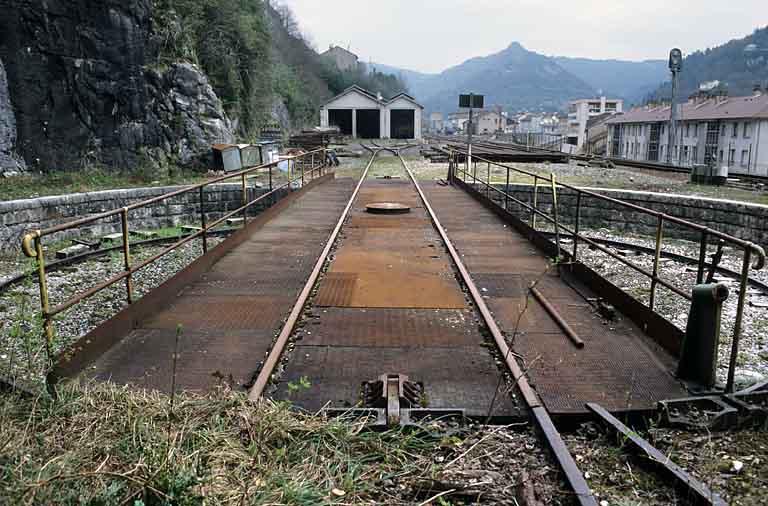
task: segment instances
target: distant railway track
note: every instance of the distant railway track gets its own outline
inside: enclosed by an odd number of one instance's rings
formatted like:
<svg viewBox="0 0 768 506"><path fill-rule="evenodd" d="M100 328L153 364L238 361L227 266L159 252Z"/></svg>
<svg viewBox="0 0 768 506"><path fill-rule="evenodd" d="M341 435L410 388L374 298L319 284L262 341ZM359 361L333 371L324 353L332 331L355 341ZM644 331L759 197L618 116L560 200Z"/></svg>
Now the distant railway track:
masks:
<svg viewBox="0 0 768 506"><path fill-rule="evenodd" d="M473 146L490 149L494 152L501 152L506 151L518 153L534 153L538 152L563 154L567 159L604 164L610 163L616 166L634 169L649 170L674 174L687 175L691 174L691 168L656 162L633 160L624 158L569 154L541 146L528 146L519 144L479 139L473 142ZM731 173L729 177L747 183L768 185L768 176L735 173ZM447 143L462 143L466 144L467 140L466 136L459 136L453 137L436 135L426 137L430 140ZM521 159L520 163L526 161Z"/></svg>

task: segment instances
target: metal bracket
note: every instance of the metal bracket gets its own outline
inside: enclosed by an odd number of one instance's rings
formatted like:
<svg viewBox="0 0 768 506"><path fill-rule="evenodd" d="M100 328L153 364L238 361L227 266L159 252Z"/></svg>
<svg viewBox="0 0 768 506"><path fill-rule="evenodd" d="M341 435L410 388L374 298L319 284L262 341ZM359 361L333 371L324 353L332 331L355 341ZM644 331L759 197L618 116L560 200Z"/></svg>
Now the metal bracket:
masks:
<svg viewBox="0 0 768 506"><path fill-rule="evenodd" d="M363 407L347 409L339 408L327 408L323 411L331 416L348 415L359 417L372 417L376 420L370 424L375 427L388 428L399 426L418 426L421 421L426 419L447 418L456 418L463 419L465 414L463 409L437 409L420 407L424 394L424 387L422 382L410 382L408 376L400 374L385 374L380 376L378 380L362 382L361 390Z"/></svg>

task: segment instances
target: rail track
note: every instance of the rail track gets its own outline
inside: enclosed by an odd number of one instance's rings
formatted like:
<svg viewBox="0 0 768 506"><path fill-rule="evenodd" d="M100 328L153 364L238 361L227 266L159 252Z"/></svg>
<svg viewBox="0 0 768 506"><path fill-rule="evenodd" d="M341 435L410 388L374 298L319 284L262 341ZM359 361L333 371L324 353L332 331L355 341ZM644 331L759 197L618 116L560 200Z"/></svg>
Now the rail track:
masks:
<svg viewBox="0 0 768 506"><path fill-rule="evenodd" d="M463 284L479 319L492 339L506 371L498 371L499 378L505 372L510 375L512 384L523 400L527 411L535 421L542 438L551 451L578 503L584 505L597 505L596 501L546 409L529 383L525 373L485 302L481 293L441 224L440 220L414 175L399 152L411 146L405 145L385 147L375 144L371 147L364 146L371 152L371 156L348 202L290 313L250 390L249 397L255 400L267 394L278 373L278 367L312 295L323 272L327 272L329 256L338 240L366 182L370 170L381 153L387 151L396 156L423 206L432 226L439 236L442 247L446 250L459 279ZM409 388L408 382L399 384L391 375L381 381L387 400L386 421L403 421L399 406L398 391ZM462 360L459 356L453 355L451 361Z"/></svg>
<svg viewBox="0 0 768 506"><path fill-rule="evenodd" d="M612 394L619 389L622 400L635 394L634 386L627 395L619 377L603 381L615 370L634 367L632 361L610 363L605 338L617 349L630 350L631 333L606 335L603 321L587 310L552 277L535 290L526 283L550 262L540 251L533 251L525 238L512 236L499 222L480 215L470 195L438 184L419 183L401 153L411 144L373 145L364 147L372 154L359 180L319 181L317 190L297 196L290 211L270 210L177 276L86 337L69 352L60 358L52 381L78 375L161 388L167 379L158 373L169 352L168 337L185 330L183 353L174 352L173 390L176 386L175 357L179 358L181 388L199 389L210 383L210 376L229 374L229 385L248 386L250 399L287 397L299 407L372 416L377 425L419 425L426 417L472 418L499 424L504 417L532 420L579 504L597 504L553 420L577 406L584 411L579 393L602 402L589 408L598 413L605 405L622 411ZM532 329L524 343L515 340L524 312L502 305L529 291L539 306L524 324ZM382 180L367 177L378 158L386 153L397 158L406 178ZM555 382L530 369L531 348L547 342L546 360L558 361ZM291 398L292 382L311 372L334 380ZM633 386L661 372L663 366L643 363L632 375ZM658 400L667 386L658 385L649 394ZM94 251L67 264L111 251ZM390 210L400 214L380 218L378 212ZM569 383L578 383L583 390L568 390ZM519 318L511 330L509 315ZM338 408L338 399L352 401ZM402 372L413 372L411 382ZM571 326L557 312L563 311Z"/></svg>

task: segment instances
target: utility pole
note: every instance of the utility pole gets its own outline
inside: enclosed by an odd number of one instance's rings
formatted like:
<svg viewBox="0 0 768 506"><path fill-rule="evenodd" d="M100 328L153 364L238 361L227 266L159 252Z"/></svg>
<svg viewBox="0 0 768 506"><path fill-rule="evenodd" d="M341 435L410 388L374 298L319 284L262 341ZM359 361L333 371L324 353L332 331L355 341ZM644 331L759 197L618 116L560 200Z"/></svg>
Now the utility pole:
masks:
<svg viewBox="0 0 768 506"><path fill-rule="evenodd" d="M679 74L682 69L683 59L681 49L675 48L670 51L669 60L669 68L672 73L672 95L670 117L668 139L667 162L673 164L673 154L677 139L676 133L677 119L677 93L679 78Z"/></svg>

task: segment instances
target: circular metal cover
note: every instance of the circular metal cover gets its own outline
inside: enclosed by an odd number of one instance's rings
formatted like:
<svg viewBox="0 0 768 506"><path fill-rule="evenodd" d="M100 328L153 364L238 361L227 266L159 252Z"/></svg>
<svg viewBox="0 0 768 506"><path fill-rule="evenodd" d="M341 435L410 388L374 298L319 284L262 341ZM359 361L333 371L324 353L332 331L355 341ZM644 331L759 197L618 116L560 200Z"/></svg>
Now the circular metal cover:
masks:
<svg viewBox="0 0 768 506"><path fill-rule="evenodd" d="M392 202L381 202L379 203L372 203L367 205L366 208L367 212L375 214L405 214L410 212L410 207L400 203Z"/></svg>

